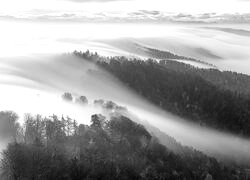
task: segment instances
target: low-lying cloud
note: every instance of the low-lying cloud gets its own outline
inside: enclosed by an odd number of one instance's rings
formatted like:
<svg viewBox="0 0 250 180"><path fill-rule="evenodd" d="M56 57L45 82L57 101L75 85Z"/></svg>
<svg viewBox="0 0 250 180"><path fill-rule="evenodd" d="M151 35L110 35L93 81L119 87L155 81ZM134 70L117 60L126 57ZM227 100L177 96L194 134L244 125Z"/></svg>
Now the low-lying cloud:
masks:
<svg viewBox="0 0 250 180"><path fill-rule="evenodd" d="M100 13L80 12L49 12L37 13L31 12L24 14L20 15L16 15L0 14L0 19L13 20L20 20L43 21L57 21L62 22L60 21L71 22L140 22L147 22L162 23L166 22L179 23L250 23L250 13L238 14L239 13L233 14L227 14L207 13L199 14L177 13L173 13L165 12L154 10L137 10L139 11L117 12L106 12L104 11ZM85 2L87 1L75 0L71 0L77 2ZM107 2L111 0L105 0L101 2Z"/></svg>

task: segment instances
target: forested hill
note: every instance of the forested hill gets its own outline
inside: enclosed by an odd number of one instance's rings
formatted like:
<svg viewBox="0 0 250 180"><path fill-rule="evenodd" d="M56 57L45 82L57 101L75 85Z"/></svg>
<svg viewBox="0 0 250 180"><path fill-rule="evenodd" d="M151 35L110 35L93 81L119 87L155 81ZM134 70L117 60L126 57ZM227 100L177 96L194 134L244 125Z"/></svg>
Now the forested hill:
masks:
<svg viewBox="0 0 250 180"><path fill-rule="evenodd" d="M151 134L141 125L134 122L127 117L114 113L110 114L108 118L101 114L92 114L90 125L79 124L74 120L68 117L58 117L54 115L49 117L44 118L39 115L34 116L26 115L24 119L24 125L20 126L17 122L17 115L13 112L0 112L0 119L9 125L14 127L12 132L15 141L9 144L7 148L3 151L1 159L0 176L1 180L73 180L81 180L85 179L94 180L121 180L149 180L171 179L175 180L184 179L190 180L211 177L216 180L226 180L236 178L244 179L245 174L244 169L236 166L220 163L215 159L207 156L200 152L191 149L183 156L169 150L169 148L160 144L157 139ZM114 108L113 103L100 100L94 102L102 105L106 108Z"/></svg>
<svg viewBox="0 0 250 180"><path fill-rule="evenodd" d="M138 59L128 59L125 57L101 57L96 54L87 52L84 53L80 52L75 52L74 54L85 59L96 62L100 66L118 78L128 86L153 103L166 110L191 121L194 121L198 123L202 126L209 126L220 130L227 131L246 136L250 136L250 100L248 97L249 76L228 72L221 72L217 70L206 69L198 69L178 62L170 61L161 61L159 62L152 60L143 61Z"/></svg>

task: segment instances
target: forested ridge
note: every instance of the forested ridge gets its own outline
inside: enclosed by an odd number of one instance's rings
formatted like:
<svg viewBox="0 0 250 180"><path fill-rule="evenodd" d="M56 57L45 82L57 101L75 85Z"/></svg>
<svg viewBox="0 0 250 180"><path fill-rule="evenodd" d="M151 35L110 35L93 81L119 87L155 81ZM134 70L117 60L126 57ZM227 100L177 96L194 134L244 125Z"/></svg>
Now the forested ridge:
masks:
<svg viewBox="0 0 250 180"><path fill-rule="evenodd" d="M158 139L150 133L140 124L134 122L119 112L125 109L110 101L96 100L94 104L103 108L110 113L108 118L101 114L92 114L90 125L78 124L75 120L68 117L59 117L55 115L48 117L43 117L39 115L34 116L27 114L24 119L25 121L24 125L20 125L17 121L17 115L13 112L8 111L0 112L0 119L5 121L14 130L12 133L14 140L2 153L1 164L1 179L6 180L81 180L87 179L92 180L104 179L110 180L114 179L135 180L185 179L196 180L204 179L211 177L216 180L230 180L236 178L244 179L244 169L236 166L219 163L216 159L209 157L198 151L188 148L184 155L177 154L165 146L159 143ZM67 102L72 102L72 96L67 92L63 97ZM75 99L77 104L81 98L81 105L87 104L86 97Z"/></svg>
<svg viewBox="0 0 250 180"><path fill-rule="evenodd" d="M74 52L74 54L90 61L93 61L116 77L129 87L133 89L139 94L160 107L168 111L190 120L198 123L202 126L207 126L245 136L250 136L250 100L249 96L250 78L249 76L232 72L224 72L213 69L199 69L192 66L177 62L168 60L162 60L158 62L151 59L144 61L136 58L132 59L124 57L100 57L97 53L93 54L88 51L86 52Z"/></svg>

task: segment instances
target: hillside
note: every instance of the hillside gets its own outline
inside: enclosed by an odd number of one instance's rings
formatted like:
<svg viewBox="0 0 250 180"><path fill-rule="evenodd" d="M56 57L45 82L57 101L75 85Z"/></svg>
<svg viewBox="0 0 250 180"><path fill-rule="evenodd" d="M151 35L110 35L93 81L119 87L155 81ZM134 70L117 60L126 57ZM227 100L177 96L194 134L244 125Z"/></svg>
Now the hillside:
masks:
<svg viewBox="0 0 250 180"><path fill-rule="evenodd" d="M13 133L15 142L9 144L7 148L3 153L3 158L1 159L2 167L1 166L2 174L1 179L5 180L9 179L37 179L46 180L52 179L56 180L67 179L73 180L88 179L132 179L136 180L159 179L203 179L207 176L211 176L215 179L221 180L236 177L243 178L245 172L236 166L230 166L220 163L214 159L190 148L182 148L187 150L181 155L170 150L168 146L164 146L159 142L157 138L150 133L141 125L120 114L123 108L110 101L97 100L93 103L100 106L111 113L108 117L101 114L92 114L90 125L78 124L75 120L68 117L60 117L54 116L46 117L26 115L24 126L17 125L17 117L13 118L13 112L1 112L1 117L4 116L6 121L16 127L16 133ZM67 101L71 101L71 99L66 96ZM83 105L87 103L86 98Z"/></svg>
<svg viewBox="0 0 250 180"><path fill-rule="evenodd" d="M250 76L245 74L229 71L219 71L221 70L211 68L209 69L196 68L190 65L184 63L166 60L162 60L161 62L160 60L160 64L169 69L179 72L198 75L199 76L211 83L223 89L225 89L238 93L245 95L248 97L250 96Z"/></svg>
<svg viewBox="0 0 250 180"><path fill-rule="evenodd" d="M143 61L139 59L129 59L125 57L101 57L96 54L86 53L74 53L76 55L88 60L93 61L116 77L129 87L133 89L139 94L160 107L168 111L197 123L202 126L206 126L246 136L249 136L250 128L249 124L250 110L250 100L247 98L248 94L249 78L247 75L227 72L221 72L217 70L207 69L197 69L191 66L172 61L161 61L159 62L152 60ZM213 72L218 72L217 74Z"/></svg>

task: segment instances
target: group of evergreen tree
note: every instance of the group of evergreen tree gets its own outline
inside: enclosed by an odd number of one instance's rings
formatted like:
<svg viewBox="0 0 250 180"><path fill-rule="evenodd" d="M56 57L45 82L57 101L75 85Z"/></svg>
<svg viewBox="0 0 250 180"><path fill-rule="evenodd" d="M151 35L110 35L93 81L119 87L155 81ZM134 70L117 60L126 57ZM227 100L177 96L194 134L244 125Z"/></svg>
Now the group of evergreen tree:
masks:
<svg viewBox="0 0 250 180"><path fill-rule="evenodd" d="M91 116L91 121L90 125L79 124L74 120L68 117L58 117L54 115L50 117L46 117L26 115L24 119L25 121L23 126L17 125L17 115L13 120L13 112L1 112L5 117L4 121L8 121L15 127L19 127L13 135L14 141L3 151L1 161L1 180L82 180L86 179L99 180L126 179L130 180L143 179L147 180L182 179L198 180L202 179L211 178L221 180L230 180L236 178L243 179L244 175L243 171L239 168L226 166L217 162L215 159L208 157L199 152L185 156L177 155L166 147L160 144L157 139L150 134L143 126L132 121L127 117L120 115L113 115L108 119L104 116L100 114L95 114ZM109 101L104 104L112 104Z"/></svg>
<svg viewBox="0 0 250 180"><path fill-rule="evenodd" d="M218 87L229 90L232 92L239 93L243 95L247 98L249 98L250 96L250 76L245 74L229 71L221 71L217 69L213 68L207 69L200 68L196 68L193 66L184 63L168 60L161 60L159 63L165 67L169 69L176 70L174 71L190 74L194 74L204 79Z"/></svg>
<svg viewBox="0 0 250 180"><path fill-rule="evenodd" d="M75 103L80 105L84 105L88 104L88 98L87 100L86 96L80 96L76 98L75 99ZM73 97L71 93L67 92L66 92L62 95L62 99L66 102L72 102L74 98Z"/></svg>
<svg viewBox="0 0 250 180"><path fill-rule="evenodd" d="M250 77L246 75L230 72L223 72L213 69L201 69L188 65L174 61L166 60L157 61L150 59L144 61L136 58L116 57L102 57L92 53L78 52L74 52L74 54L90 61L93 61L119 79L139 94L160 107L181 117L198 123L202 126L207 126L245 136L250 136L250 100L249 96L250 92Z"/></svg>

